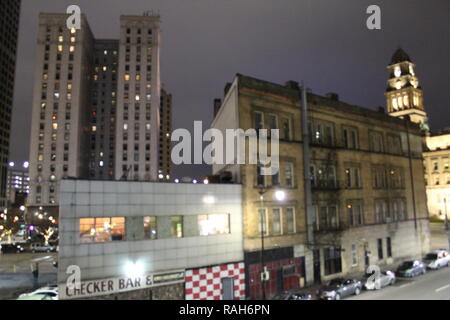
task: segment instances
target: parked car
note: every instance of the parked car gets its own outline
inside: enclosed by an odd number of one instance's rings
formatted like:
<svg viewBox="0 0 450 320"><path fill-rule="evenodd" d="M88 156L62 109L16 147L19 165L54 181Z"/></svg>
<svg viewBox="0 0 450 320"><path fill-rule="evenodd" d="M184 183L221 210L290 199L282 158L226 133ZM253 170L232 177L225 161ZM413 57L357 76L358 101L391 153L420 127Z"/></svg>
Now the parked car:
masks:
<svg viewBox="0 0 450 320"><path fill-rule="evenodd" d="M34 291L30 293L25 293L20 295L18 300L58 300L58 288L55 284L51 286L43 287ZM33 299L33 297L39 298L37 299ZM43 297L38 297L41 296Z"/></svg>
<svg viewBox="0 0 450 320"><path fill-rule="evenodd" d="M35 295L27 296L23 297L19 297L18 299L15 300L57 300L59 299L55 299L53 296L45 294L37 294Z"/></svg>
<svg viewBox="0 0 450 320"><path fill-rule="evenodd" d="M402 263L397 269L396 276L399 277L414 277L426 273L426 264L419 260L410 260Z"/></svg>
<svg viewBox="0 0 450 320"><path fill-rule="evenodd" d="M312 298L311 294L306 293L297 291L285 291L272 297L272 300L312 300Z"/></svg>
<svg viewBox="0 0 450 320"><path fill-rule="evenodd" d="M353 294L358 295L361 293L362 285L361 281L352 279L337 278L332 280L324 287L318 291L318 295L319 299L324 300L340 300L340 299Z"/></svg>
<svg viewBox="0 0 450 320"><path fill-rule="evenodd" d="M33 253L38 252L51 252L56 251L56 247L51 245L47 245L39 243L33 243L30 248Z"/></svg>
<svg viewBox="0 0 450 320"><path fill-rule="evenodd" d="M24 248L22 245L18 244L1 244L0 247L0 252L3 253L20 253L24 252Z"/></svg>
<svg viewBox="0 0 450 320"><path fill-rule="evenodd" d="M448 251L443 249L441 249L427 254L424 258L424 262L429 269L438 269L445 266L450 267L450 255Z"/></svg>
<svg viewBox="0 0 450 320"><path fill-rule="evenodd" d="M388 270L386 271L381 271L379 275L378 282L378 284L374 281L378 281L377 280L370 278L370 275L367 275L368 279L366 281L363 287L367 290L377 290L389 285L393 285L395 283L396 279L394 272Z"/></svg>

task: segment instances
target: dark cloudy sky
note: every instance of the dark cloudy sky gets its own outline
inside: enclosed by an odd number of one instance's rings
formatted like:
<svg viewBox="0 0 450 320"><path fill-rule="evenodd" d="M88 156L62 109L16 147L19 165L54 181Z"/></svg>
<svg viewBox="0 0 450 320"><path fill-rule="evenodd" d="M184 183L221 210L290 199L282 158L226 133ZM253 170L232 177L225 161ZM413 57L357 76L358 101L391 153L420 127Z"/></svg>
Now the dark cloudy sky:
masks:
<svg viewBox="0 0 450 320"><path fill-rule="evenodd" d="M432 129L450 126L450 0L444 0L263 0L46 0L22 0L22 10L12 130L11 152L10 159L14 161L27 161L31 110L32 82L34 70L37 18L39 12L65 12L68 5L77 4L87 16L96 38L118 38L120 14L139 14L148 9L159 10L162 17L162 80L173 95L173 127L192 128L194 120L203 120L206 128L212 120L212 100L217 97L222 98L224 85L232 80L236 72L280 83L290 80L303 81L316 93L337 92L343 101L371 108L385 105L384 91L386 87L387 73L386 66L396 48L401 45L417 65L416 72L425 92L425 101ZM366 28L366 8L372 4L380 5L382 12L382 30L371 31ZM200 175L210 173L203 166L193 166L186 168L175 168L175 175Z"/></svg>

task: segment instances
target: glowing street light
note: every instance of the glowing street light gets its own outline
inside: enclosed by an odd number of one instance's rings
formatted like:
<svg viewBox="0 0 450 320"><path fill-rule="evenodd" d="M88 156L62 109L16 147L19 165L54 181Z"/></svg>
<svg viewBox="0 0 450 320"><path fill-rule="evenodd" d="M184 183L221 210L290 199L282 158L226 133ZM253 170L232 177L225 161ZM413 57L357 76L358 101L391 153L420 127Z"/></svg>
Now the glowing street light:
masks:
<svg viewBox="0 0 450 320"><path fill-rule="evenodd" d="M276 190L275 197L278 201L284 201L286 196L285 192L280 190L278 190L277 192Z"/></svg>

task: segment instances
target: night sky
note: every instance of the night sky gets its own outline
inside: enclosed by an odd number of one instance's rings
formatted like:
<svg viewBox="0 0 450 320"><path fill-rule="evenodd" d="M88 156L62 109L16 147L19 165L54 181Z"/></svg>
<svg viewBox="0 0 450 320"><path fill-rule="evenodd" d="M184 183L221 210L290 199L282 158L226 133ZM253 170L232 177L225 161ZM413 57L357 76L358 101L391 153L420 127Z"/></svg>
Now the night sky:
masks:
<svg viewBox="0 0 450 320"><path fill-rule="evenodd" d="M416 73L424 90L426 111L429 115L432 130L450 126L450 56L450 0L390 0L386 1L364 0L162 0L155 1L144 0L22 0L22 9L13 117L10 160L23 161L28 159L29 133L31 114L32 84L35 65L36 30L39 12L65 12L68 5L78 4L86 15L96 38L119 38L119 15L124 14L141 14L148 9L159 10L162 20L161 78L168 91L173 94L173 128L192 128L194 120L203 120L205 129L212 123L213 98L222 98L225 84L232 81L235 74L239 73L282 84L288 80L303 81L316 94L338 93L340 100L369 108L386 105L384 95L388 75L386 68L394 51L401 46L416 64ZM366 25L366 7L374 3L381 7L381 30L367 30ZM174 176L188 175L192 177L210 174L206 166L186 166L174 168Z"/></svg>

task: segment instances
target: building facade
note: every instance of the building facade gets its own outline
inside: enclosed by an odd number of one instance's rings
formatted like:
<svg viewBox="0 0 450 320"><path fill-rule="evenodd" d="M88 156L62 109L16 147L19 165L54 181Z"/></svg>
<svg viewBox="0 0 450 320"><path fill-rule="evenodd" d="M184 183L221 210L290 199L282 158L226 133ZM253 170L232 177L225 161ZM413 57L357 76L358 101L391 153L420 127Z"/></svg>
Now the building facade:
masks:
<svg viewBox="0 0 450 320"><path fill-rule="evenodd" d="M80 30L66 28L67 14L42 13L39 18L37 58L34 87L30 151L30 193L27 204L31 211L42 206L54 216L58 216L59 192L61 179L76 178L104 180L156 180L160 164L168 172L167 158L160 161L162 149L165 156L169 147L160 136L160 126L164 126L164 130L170 130L170 94L164 93L163 106L160 97L159 45L160 41L159 16L120 16L120 36L118 40L95 39L84 14ZM161 108L164 115L164 121L160 120Z"/></svg>
<svg viewBox="0 0 450 320"><path fill-rule="evenodd" d="M21 0L13 0L2 3L0 10L0 30L2 30L0 37L0 63L2 70L0 73L0 207L5 207L7 203L6 195L7 189L8 162L9 154L9 147L11 118L13 103L14 85L16 61L16 57L20 12Z"/></svg>
<svg viewBox="0 0 450 320"><path fill-rule="evenodd" d="M424 159L425 177L426 184L428 209L431 216L444 220L446 215L450 214L449 208L447 202L450 202L450 133L448 130L434 134L432 133L426 137L426 149L423 154Z"/></svg>
<svg viewBox="0 0 450 320"><path fill-rule="evenodd" d="M64 180L62 184L60 207L60 232L58 274L58 283L60 287L60 299L185 299L190 300L245 299L245 277L242 246L242 217L241 186L236 184L222 185L205 185L141 182ZM74 291L67 287L68 273L70 266L79 266L81 273L81 287Z"/></svg>
<svg viewBox="0 0 450 320"><path fill-rule="evenodd" d="M121 58L118 71L117 120L115 168L115 179L122 179L154 181L158 178L160 123L160 97L161 93L160 74L160 16L121 16L120 27L119 54Z"/></svg>
<svg viewBox="0 0 450 320"><path fill-rule="evenodd" d="M389 264L407 257L419 257L429 249L429 236L422 158L422 142L419 126L406 120L396 119L380 111L373 111L339 101L335 94L324 97L311 93L307 93L308 109L308 133L302 134L302 116L299 86L291 81L284 86L238 74L231 85L227 86L224 100L211 125L224 133L224 129L279 129L279 155L280 169L278 175L262 176L260 166L253 164L213 165L214 174L229 173L234 181L242 184L243 196L244 251L246 272L247 295L256 298L300 286L305 283L320 282L347 273L364 271L370 264ZM308 191L311 198L311 222L307 218L305 201ZM309 167L305 168L304 140L309 139ZM308 225L312 225L314 238L309 239L307 235ZM267 275L266 281L260 281L263 269Z"/></svg>
<svg viewBox="0 0 450 320"><path fill-rule="evenodd" d="M15 202L16 194L21 194L27 196L29 192L29 181L28 166L28 162L26 162L22 165L11 162L8 167L7 188L7 200L9 204L13 203Z"/></svg>
<svg viewBox="0 0 450 320"><path fill-rule="evenodd" d="M159 160L158 158L159 163L158 180L171 180L171 144L172 122L172 95L168 93L162 87L161 91L160 120L160 136L159 141L160 149Z"/></svg>

